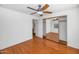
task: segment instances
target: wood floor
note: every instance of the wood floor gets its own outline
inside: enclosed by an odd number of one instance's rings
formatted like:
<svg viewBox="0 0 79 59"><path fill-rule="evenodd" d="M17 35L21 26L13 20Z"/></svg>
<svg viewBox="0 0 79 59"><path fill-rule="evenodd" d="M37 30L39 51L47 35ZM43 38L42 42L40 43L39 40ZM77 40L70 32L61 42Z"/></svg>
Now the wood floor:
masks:
<svg viewBox="0 0 79 59"><path fill-rule="evenodd" d="M58 33L50 32L46 34L47 35L43 37L45 38L52 41L59 42L60 44L64 44L67 45L67 42L59 39L59 34Z"/></svg>
<svg viewBox="0 0 79 59"><path fill-rule="evenodd" d="M1 51L0 52L3 54L79 54L79 50L72 48L66 46L52 41L46 39L42 39L37 37L35 37L32 39L27 41L20 44L18 44L14 46L7 48Z"/></svg>
<svg viewBox="0 0 79 59"><path fill-rule="evenodd" d="M50 40L57 42L59 42L59 38L58 35L59 37L58 33L50 32L46 34L45 37ZM52 40L52 38L53 38L53 39Z"/></svg>

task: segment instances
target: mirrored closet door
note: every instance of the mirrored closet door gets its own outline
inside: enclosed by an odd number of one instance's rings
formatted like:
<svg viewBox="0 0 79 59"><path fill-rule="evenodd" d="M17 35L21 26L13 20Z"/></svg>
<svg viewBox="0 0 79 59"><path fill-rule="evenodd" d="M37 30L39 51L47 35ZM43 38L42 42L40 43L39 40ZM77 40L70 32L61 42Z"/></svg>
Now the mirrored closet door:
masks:
<svg viewBox="0 0 79 59"><path fill-rule="evenodd" d="M45 35L44 35L46 37L46 39L50 40L50 41L52 41L67 45L67 16L57 16L57 17L52 17L52 18L48 19L45 20L44 28L43 31L44 31ZM45 31L44 30L45 30Z"/></svg>

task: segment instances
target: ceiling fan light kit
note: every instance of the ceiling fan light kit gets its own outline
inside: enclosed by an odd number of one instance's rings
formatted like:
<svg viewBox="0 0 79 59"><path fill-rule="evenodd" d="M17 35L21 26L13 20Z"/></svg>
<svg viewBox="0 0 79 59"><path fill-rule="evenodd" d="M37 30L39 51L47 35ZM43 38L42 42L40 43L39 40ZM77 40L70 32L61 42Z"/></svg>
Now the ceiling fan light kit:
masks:
<svg viewBox="0 0 79 59"><path fill-rule="evenodd" d="M44 12L41 11L37 12L37 14L42 15L43 13Z"/></svg>

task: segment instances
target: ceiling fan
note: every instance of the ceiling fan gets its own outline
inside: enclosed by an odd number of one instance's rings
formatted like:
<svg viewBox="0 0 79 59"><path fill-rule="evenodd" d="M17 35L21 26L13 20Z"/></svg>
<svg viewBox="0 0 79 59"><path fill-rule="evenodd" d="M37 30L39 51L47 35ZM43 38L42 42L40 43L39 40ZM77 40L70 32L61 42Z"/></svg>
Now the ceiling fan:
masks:
<svg viewBox="0 0 79 59"><path fill-rule="evenodd" d="M36 12L31 13L31 15L36 14L36 13L40 15L41 16L43 16L43 13L51 14L53 13L49 11L45 11L49 6L50 5L46 4L42 7L42 5L38 5L38 9L35 9L31 7L27 7L27 8L35 11Z"/></svg>

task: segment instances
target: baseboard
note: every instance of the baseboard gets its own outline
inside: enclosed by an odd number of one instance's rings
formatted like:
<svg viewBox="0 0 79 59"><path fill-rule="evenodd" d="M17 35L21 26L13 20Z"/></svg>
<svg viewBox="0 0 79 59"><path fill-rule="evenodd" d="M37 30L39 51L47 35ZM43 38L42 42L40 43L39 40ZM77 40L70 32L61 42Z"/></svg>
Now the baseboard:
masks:
<svg viewBox="0 0 79 59"><path fill-rule="evenodd" d="M32 40L30 39L26 40L24 40L16 43L14 44L7 45L7 46L0 49L0 51L4 50L11 47L16 46L16 45L21 44L27 41Z"/></svg>
<svg viewBox="0 0 79 59"><path fill-rule="evenodd" d="M59 43L62 44L67 45L67 42L62 40L59 40Z"/></svg>
<svg viewBox="0 0 79 59"><path fill-rule="evenodd" d="M46 37L47 36L43 35L43 39L46 39Z"/></svg>
<svg viewBox="0 0 79 59"><path fill-rule="evenodd" d="M70 47L72 49L78 50L79 52L79 49L77 48L73 48L75 47L67 46Z"/></svg>
<svg viewBox="0 0 79 59"><path fill-rule="evenodd" d="M42 37L36 36L34 36L38 38L43 39Z"/></svg>

